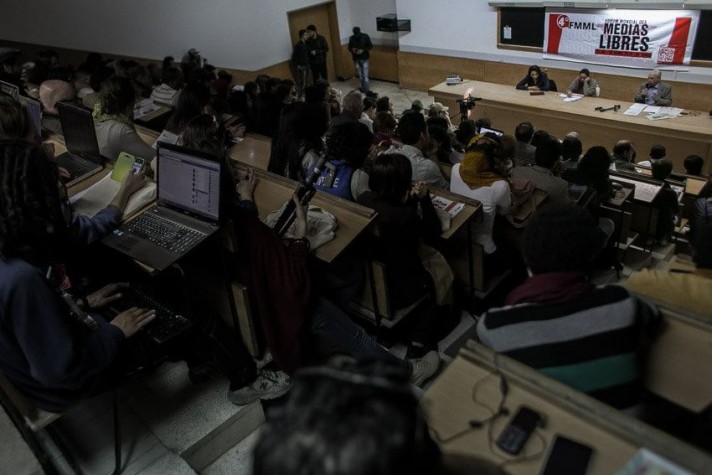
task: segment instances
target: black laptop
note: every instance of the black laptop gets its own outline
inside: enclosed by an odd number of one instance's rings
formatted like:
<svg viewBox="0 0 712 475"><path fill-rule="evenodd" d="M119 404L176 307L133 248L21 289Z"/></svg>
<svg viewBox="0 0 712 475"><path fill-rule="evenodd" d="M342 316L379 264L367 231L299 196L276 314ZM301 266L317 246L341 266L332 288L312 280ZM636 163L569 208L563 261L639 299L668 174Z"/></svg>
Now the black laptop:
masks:
<svg viewBox="0 0 712 475"><path fill-rule="evenodd" d="M42 113L41 106L40 102L34 99L22 96L21 95L20 101L24 106L26 110L28 117L35 127L35 131L37 139L41 140L42 136Z"/></svg>
<svg viewBox="0 0 712 475"><path fill-rule="evenodd" d="M58 110L67 152L56 157L57 165L67 170L70 176L66 185L70 186L102 170L106 159L101 156L91 111L81 106L64 102L58 102L56 106Z"/></svg>
<svg viewBox="0 0 712 475"><path fill-rule="evenodd" d="M220 227L221 213L221 182L222 164L216 157L159 141L157 148L158 179L157 184L157 203L134 219L125 223L102 241L107 245L140 262L158 270L165 269L217 231Z"/></svg>

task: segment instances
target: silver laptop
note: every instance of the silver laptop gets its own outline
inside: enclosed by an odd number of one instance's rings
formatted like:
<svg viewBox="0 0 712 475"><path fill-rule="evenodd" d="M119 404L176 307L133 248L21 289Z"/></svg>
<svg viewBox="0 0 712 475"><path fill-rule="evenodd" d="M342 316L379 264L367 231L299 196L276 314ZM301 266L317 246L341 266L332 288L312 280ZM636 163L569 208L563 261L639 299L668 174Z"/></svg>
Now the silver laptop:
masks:
<svg viewBox="0 0 712 475"><path fill-rule="evenodd" d="M102 170L106 159L100 153L91 111L81 106L64 102L58 102L56 106L58 110L66 147L68 151L56 157L57 165L67 170L70 176L66 186L70 186Z"/></svg>
<svg viewBox="0 0 712 475"><path fill-rule="evenodd" d="M140 262L158 270L165 269L217 231L220 227L221 211L221 181L222 165L219 159L212 156L159 141L157 151L158 180L157 185L157 203L134 219L125 223L110 235L103 239L103 243Z"/></svg>

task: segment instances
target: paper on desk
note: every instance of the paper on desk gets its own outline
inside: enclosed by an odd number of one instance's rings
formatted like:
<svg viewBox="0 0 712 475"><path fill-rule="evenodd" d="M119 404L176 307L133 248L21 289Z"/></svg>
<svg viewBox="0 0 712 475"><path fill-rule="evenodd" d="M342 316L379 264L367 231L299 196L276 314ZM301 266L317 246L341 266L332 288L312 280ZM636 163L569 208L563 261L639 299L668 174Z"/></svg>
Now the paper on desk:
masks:
<svg viewBox="0 0 712 475"><path fill-rule="evenodd" d="M157 144L159 141L171 144L177 144L178 139L178 135L168 131L169 130L164 129L153 144L152 146L155 150L157 148Z"/></svg>
<svg viewBox="0 0 712 475"><path fill-rule="evenodd" d="M564 97L563 102L574 102L579 100L585 96L578 94L573 94L570 96L565 95L567 94L560 94L560 97Z"/></svg>
<svg viewBox="0 0 712 475"><path fill-rule="evenodd" d="M623 114L625 115L632 116L636 116L642 111L647 108L645 104L635 103L630 106Z"/></svg>
<svg viewBox="0 0 712 475"><path fill-rule="evenodd" d="M616 472L616 475L692 475L692 473L651 451L642 447L635 454L626 465Z"/></svg>
<svg viewBox="0 0 712 475"><path fill-rule="evenodd" d="M158 109L158 107L149 97L148 99L144 99L137 103L134 107L134 111L133 115L135 121L148 115Z"/></svg>
<svg viewBox="0 0 712 475"><path fill-rule="evenodd" d="M634 199L646 202L652 202L662 187L651 183L647 183L631 179L621 177L616 175L612 179L619 182L626 182L635 186L634 193Z"/></svg>
<svg viewBox="0 0 712 475"><path fill-rule="evenodd" d="M100 211L108 206L120 189L122 184L110 178L110 171L106 176L90 187L70 198L70 202L78 213L89 216L93 216ZM132 195L127 204L124 214L126 216L130 215L155 199L156 195L156 183L150 180L143 188Z"/></svg>

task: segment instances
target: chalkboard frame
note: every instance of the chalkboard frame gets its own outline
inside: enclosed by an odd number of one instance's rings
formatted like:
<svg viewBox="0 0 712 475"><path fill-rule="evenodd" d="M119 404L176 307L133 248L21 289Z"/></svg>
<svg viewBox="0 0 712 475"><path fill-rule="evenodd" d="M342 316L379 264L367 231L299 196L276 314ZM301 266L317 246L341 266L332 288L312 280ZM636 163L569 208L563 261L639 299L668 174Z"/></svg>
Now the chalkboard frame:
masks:
<svg viewBox="0 0 712 475"><path fill-rule="evenodd" d="M497 48L543 53L544 23L545 7L502 7L498 9ZM712 10L702 10L696 38L694 44L693 55L690 66L712 67ZM503 27L514 26L512 40L503 39ZM541 16L541 21L533 21L530 16L527 23L516 23L527 19L527 14ZM516 34L521 31L527 36L522 39L521 35ZM540 30L531 26L541 25ZM539 46L535 45L536 41L540 41Z"/></svg>

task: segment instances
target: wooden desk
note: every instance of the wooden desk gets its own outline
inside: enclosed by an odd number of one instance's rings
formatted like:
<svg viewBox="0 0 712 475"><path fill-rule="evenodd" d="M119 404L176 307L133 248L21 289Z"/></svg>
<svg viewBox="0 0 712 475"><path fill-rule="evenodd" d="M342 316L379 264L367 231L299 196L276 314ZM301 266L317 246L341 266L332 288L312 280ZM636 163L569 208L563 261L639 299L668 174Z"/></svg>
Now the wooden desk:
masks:
<svg viewBox="0 0 712 475"><path fill-rule="evenodd" d="M548 92L540 96L531 96L528 91L520 91L511 86L475 81L465 81L460 85L448 86L443 82L431 88L429 92L435 99L454 110L459 110L455 99L462 98L468 89L472 87L472 95L482 98L473 111L474 118L487 117L491 119L494 127L512 135L518 123L530 120L537 129L544 129L558 137L562 137L573 129L580 134L585 149L595 145L603 145L609 149L620 139L630 139L639 151L648 151L654 144L663 143L677 170L684 171L683 162L685 156L696 154L705 158L707 171L712 170L712 122L707 112L690 111L690 115L659 121L651 121L642 114L635 116L626 116L622 114L632 103L600 98L585 97L576 102L564 103L558 92ZM620 103L621 108L618 112L608 111L603 113L593 110L599 106L606 108Z"/></svg>
<svg viewBox="0 0 712 475"><path fill-rule="evenodd" d="M244 137L242 142L234 145L230 148L228 154L231 159L254 168L262 170L267 170L270 158L271 146L271 138L262 135L249 133Z"/></svg>
<svg viewBox="0 0 712 475"><path fill-rule="evenodd" d="M336 217L338 226L335 232L335 238L314 251L315 256L326 263L330 263L335 259L372 223L376 216L375 211L371 209L343 199L318 191L310 203L331 213ZM297 187L297 182L285 178L263 170L256 169L259 181L256 187L254 196L258 209L260 219L263 219L272 212L280 208L286 201L290 200ZM241 163L237 166L244 172L247 168Z"/></svg>
<svg viewBox="0 0 712 475"><path fill-rule="evenodd" d="M702 178L696 177L698 178L688 176L685 182L685 193L696 197L699 195L708 180Z"/></svg>
<svg viewBox="0 0 712 475"><path fill-rule="evenodd" d="M505 356L496 356L491 350L471 341L466 346L434 383L422 398L421 403L436 440L446 440L459 432L466 431L460 436L439 445L445 453L481 457L498 464L513 459L489 442L488 425L495 440L523 403L546 417L546 426L535 431L542 437L532 436L523 449L523 454L531 454L532 458L508 464L504 467L511 474L540 474L555 435L562 435L592 447L594 451L587 475L612 474L625 465L640 447L645 447L695 473L707 473L712 465L712 457L657 430ZM500 380L497 371L506 379L508 390L503 405L510 411L508 416L497 417L480 428L467 431L470 420L485 420L495 411L501 401ZM547 444L544 448L541 439Z"/></svg>

